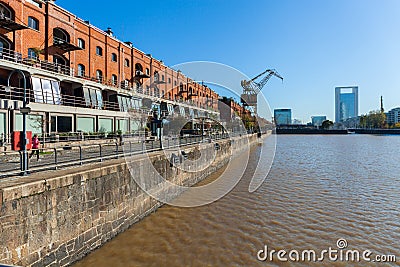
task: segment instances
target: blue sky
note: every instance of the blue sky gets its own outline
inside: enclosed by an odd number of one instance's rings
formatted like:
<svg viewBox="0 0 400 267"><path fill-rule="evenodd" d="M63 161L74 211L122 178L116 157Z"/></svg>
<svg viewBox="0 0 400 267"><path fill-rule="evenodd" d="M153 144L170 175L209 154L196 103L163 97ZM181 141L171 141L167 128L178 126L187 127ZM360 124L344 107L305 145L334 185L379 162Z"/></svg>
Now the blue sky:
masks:
<svg viewBox="0 0 400 267"><path fill-rule="evenodd" d="M312 115L327 115L329 119L334 119L334 86L359 85L360 114L379 109L380 96L383 95L386 110L400 105L400 0L262 0L258 1L220 0L185 0L143 1L127 0L101 1L89 0L83 1L57 0L57 4L104 30L110 26L118 38L124 41L132 41L134 46L162 60L169 66L195 60L220 62L231 66L252 77L268 68L275 68L286 79L283 84L277 79L271 79L263 91L272 108L292 108L293 116L307 122Z"/></svg>

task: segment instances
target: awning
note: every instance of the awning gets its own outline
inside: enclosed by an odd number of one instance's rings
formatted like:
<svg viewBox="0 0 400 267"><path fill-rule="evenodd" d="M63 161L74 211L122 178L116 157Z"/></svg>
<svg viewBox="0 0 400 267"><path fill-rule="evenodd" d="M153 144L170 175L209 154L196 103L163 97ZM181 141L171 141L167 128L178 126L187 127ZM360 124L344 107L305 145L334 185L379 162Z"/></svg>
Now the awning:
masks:
<svg viewBox="0 0 400 267"><path fill-rule="evenodd" d="M135 76L133 77L134 81L135 79L138 80L144 78L150 78L150 76L141 72L139 73L137 72Z"/></svg>
<svg viewBox="0 0 400 267"><path fill-rule="evenodd" d="M73 44L66 42L58 42L53 44L53 47L56 47L66 52L74 51L79 50L83 50L83 49Z"/></svg>
<svg viewBox="0 0 400 267"><path fill-rule="evenodd" d="M15 31L20 30L27 29L30 28L22 24L18 23L14 21L9 18L0 16L0 28L7 29L5 30L11 31Z"/></svg>

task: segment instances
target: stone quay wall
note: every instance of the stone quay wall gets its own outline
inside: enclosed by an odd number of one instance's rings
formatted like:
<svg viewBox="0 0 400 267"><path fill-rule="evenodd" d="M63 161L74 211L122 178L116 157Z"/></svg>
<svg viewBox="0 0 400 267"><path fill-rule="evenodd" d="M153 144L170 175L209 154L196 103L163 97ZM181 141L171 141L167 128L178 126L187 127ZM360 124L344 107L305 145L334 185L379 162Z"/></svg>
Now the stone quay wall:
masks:
<svg viewBox="0 0 400 267"><path fill-rule="evenodd" d="M0 263L24 266L67 266L80 259L158 208L164 204L145 194L132 177L125 159L117 159L106 162L76 168L32 174L27 177L17 177L13 179L4 179L0 181L0 230L1 234L0 245ZM207 168L199 172L185 172L172 166L164 153L157 152L146 155L138 155L131 158L129 164L135 168L136 174L151 178L155 174L154 169L168 180L181 185L193 185L223 166L229 161L230 157L258 139L256 135L251 135L244 137L236 137L231 140L218 140L219 148L213 161ZM185 148L188 158L195 157L199 151L206 154L213 150L214 144L205 144Z"/></svg>

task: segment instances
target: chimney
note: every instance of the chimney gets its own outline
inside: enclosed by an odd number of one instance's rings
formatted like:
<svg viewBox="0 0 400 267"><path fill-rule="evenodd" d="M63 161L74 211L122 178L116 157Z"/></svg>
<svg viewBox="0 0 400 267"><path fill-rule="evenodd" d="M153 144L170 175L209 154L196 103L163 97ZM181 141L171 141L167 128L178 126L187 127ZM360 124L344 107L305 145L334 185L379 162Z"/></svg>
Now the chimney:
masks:
<svg viewBox="0 0 400 267"><path fill-rule="evenodd" d="M109 26L106 31L105 31L108 35L113 36L113 32L111 28Z"/></svg>

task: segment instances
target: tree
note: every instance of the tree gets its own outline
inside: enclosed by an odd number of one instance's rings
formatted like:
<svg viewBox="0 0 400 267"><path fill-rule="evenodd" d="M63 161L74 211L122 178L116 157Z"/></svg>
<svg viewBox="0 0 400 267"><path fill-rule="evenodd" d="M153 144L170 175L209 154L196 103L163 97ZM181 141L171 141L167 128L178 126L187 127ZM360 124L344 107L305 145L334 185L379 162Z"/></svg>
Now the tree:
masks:
<svg viewBox="0 0 400 267"><path fill-rule="evenodd" d="M333 122L329 120L326 120L322 122L321 128L326 130L331 128L332 127L334 123Z"/></svg>
<svg viewBox="0 0 400 267"><path fill-rule="evenodd" d="M384 128L386 119L386 115L382 112L379 110L375 111L370 111L366 118L366 123L367 127L372 128Z"/></svg>

